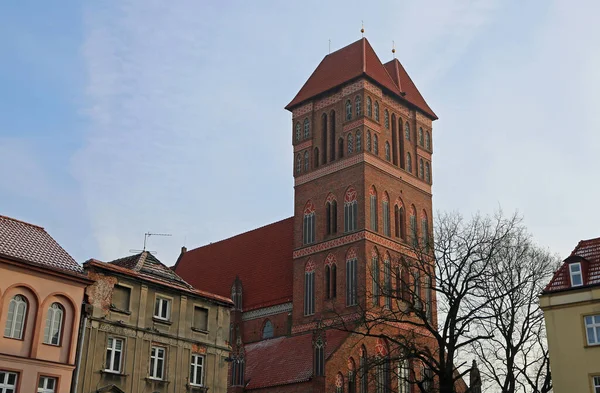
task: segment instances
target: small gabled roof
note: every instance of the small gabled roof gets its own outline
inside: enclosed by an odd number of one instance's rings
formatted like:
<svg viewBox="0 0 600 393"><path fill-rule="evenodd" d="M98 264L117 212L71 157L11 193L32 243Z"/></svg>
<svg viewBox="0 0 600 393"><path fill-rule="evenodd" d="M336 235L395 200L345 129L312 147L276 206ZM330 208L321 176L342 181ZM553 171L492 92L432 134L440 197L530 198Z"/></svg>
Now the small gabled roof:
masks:
<svg viewBox="0 0 600 393"><path fill-rule="evenodd" d="M0 255L8 258L17 260L54 270L82 274L83 269L42 227L5 216L0 215Z"/></svg>
<svg viewBox="0 0 600 393"><path fill-rule="evenodd" d="M125 393L124 391L117 386L113 384L109 385L107 385L100 388L96 390L96 393Z"/></svg>
<svg viewBox="0 0 600 393"><path fill-rule="evenodd" d="M600 286L600 237L587 240L581 240L572 252L569 257L565 259L560 267L555 273L551 280L544 290L544 293L556 292L571 289L580 289L582 286L575 287L571 287L569 271L568 265L575 262L583 262L582 266L583 287L590 286Z"/></svg>
<svg viewBox="0 0 600 393"><path fill-rule="evenodd" d="M384 66L404 96L404 99L421 110L434 119L438 119L437 115L436 115L426 102L425 100L402 65L397 59L394 59L384 65Z"/></svg>

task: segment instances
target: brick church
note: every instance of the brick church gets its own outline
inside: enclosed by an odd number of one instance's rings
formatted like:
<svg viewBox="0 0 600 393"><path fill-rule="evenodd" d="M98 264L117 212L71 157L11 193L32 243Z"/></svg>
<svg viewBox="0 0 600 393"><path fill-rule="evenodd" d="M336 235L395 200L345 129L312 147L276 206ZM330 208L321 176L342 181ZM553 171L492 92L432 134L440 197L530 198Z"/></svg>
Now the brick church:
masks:
<svg viewBox="0 0 600 393"><path fill-rule="evenodd" d="M374 312L391 306L385 296L379 296L377 289L395 287L389 272L398 272L404 259L411 256L411 245L419 239L427 242L432 228L432 122L438 118L421 95L401 63L395 59L382 64L367 39L363 38L326 56L286 108L292 113L293 169L295 192L293 216L225 240L188 251L183 248L174 270L195 287L232 298L235 304L229 334L231 346L229 391L292 392L418 392L417 386L409 381L422 377L426 370L414 362L395 362L376 372L367 372L366 359L374 355L384 358L391 350L385 340L327 327L328 321L369 308ZM432 320L436 320L435 293L427 282L416 286L423 291ZM392 334L403 334L399 327L390 327Z"/></svg>

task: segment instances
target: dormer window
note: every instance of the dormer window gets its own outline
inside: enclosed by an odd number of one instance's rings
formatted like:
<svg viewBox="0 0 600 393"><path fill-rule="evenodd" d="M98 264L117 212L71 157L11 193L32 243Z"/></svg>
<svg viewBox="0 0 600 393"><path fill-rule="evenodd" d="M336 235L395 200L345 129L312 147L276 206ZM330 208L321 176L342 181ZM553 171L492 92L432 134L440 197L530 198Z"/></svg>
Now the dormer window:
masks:
<svg viewBox="0 0 600 393"><path fill-rule="evenodd" d="M572 287L581 286L583 285L582 273L581 268L581 264L579 263L574 263L569 265L571 284Z"/></svg>

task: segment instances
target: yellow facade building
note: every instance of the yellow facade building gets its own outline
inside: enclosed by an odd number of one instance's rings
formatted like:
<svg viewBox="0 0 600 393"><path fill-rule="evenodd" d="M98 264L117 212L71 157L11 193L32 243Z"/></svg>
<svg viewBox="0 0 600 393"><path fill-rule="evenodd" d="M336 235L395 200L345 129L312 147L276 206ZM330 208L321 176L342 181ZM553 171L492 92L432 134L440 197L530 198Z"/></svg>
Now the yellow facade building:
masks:
<svg viewBox="0 0 600 393"><path fill-rule="evenodd" d="M581 241L557 271L539 299L544 312L550 358L551 372L555 393L600 393L600 238Z"/></svg>

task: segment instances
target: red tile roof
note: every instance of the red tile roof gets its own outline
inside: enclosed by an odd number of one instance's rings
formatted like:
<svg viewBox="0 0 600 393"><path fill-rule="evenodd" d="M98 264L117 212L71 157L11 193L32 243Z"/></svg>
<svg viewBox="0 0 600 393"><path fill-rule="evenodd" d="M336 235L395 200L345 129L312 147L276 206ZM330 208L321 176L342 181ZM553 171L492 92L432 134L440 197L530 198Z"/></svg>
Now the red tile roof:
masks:
<svg viewBox="0 0 600 393"><path fill-rule="evenodd" d="M407 101L420 109L434 119L438 118L427 104L416 88L399 62L395 60L400 66L400 71L396 72L396 79L389 71L396 66L389 67L382 64L366 37L357 41L326 56L321 62L294 98L285 108L289 110L313 97L337 87L356 78L363 76L369 77L385 89L399 98Z"/></svg>
<svg viewBox="0 0 600 393"><path fill-rule="evenodd" d="M438 119L433 111L428 105L424 99L401 63L396 59L384 64L384 66L394 81L402 92L405 93L404 98L407 101L423 111L434 119Z"/></svg>
<svg viewBox="0 0 600 393"><path fill-rule="evenodd" d="M255 389L309 381L313 372L313 356L312 333L290 337L286 336L261 341L245 346L246 362L246 378L250 380L246 389ZM326 360L344 341L350 333L337 330L328 330L326 334Z"/></svg>
<svg viewBox="0 0 600 393"><path fill-rule="evenodd" d="M546 293L560 291L570 289L569 264L575 262L581 262L583 281L584 286L593 286L600 285L600 238L585 240L581 240L569 256L555 273L553 277L543 292ZM582 287L574 287L576 289Z"/></svg>
<svg viewBox="0 0 600 393"><path fill-rule="evenodd" d="M181 256L174 268L175 272L197 288L201 288L225 297L231 297L231 287L237 275L241 279L243 290L243 307L245 311L291 301L293 288L293 231L294 217L286 219L227 239L185 252Z"/></svg>
<svg viewBox="0 0 600 393"><path fill-rule="evenodd" d="M83 269L43 228L35 225L4 216L0 215L0 256L19 260L55 270L64 271L72 273L83 273Z"/></svg>

